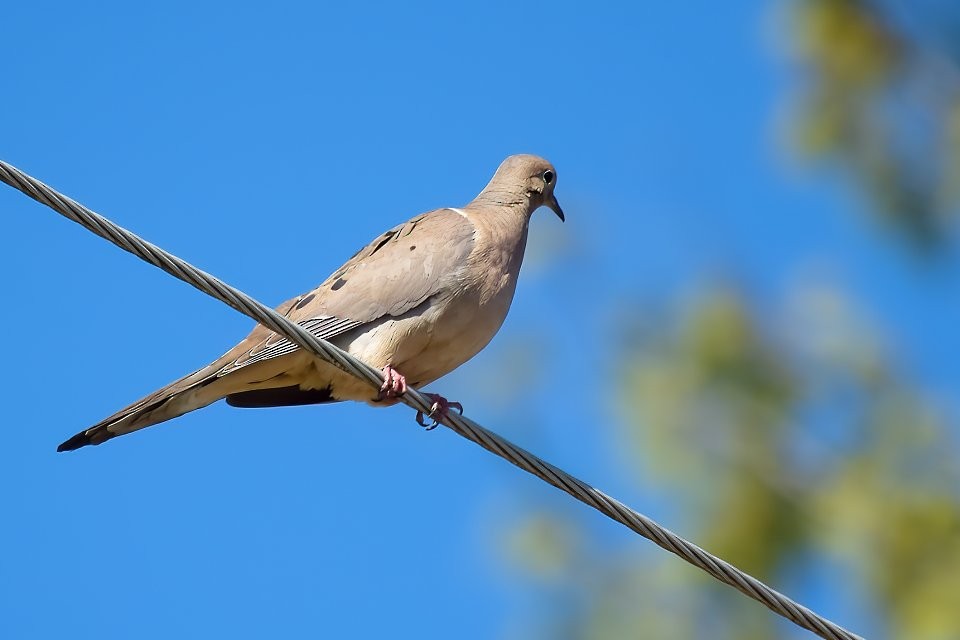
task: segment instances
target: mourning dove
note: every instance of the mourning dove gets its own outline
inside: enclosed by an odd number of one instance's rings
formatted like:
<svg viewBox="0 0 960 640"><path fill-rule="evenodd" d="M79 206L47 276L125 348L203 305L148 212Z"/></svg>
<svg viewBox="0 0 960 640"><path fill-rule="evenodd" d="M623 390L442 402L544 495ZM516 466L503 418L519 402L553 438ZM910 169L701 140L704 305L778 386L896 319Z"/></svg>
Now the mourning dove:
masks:
<svg viewBox="0 0 960 640"><path fill-rule="evenodd" d="M334 344L383 372L385 381L379 393L368 384L309 353L259 324L245 339L209 365L162 388L65 441L57 451L74 450L157 424L225 398L234 407L272 407L356 400L382 406L395 403L409 385L417 387L432 382L463 364L488 344L503 323L512 300L524 252L531 214L542 205L551 208L562 221L565 217L554 195L556 171L548 161L533 155L508 156L480 194L463 208L443 208L419 215L377 237L316 288L277 307L277 311L317 336ZM442 417L452 408L462 407L432 393L435 417Z"/></svg>

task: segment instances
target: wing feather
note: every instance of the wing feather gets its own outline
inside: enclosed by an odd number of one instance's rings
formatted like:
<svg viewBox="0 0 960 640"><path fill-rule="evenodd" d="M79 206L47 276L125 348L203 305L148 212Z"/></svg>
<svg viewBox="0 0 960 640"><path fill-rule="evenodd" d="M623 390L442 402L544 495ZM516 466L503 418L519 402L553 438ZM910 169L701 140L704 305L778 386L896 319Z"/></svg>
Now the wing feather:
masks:
<svg viewBox="0 0 960 640"><path fill-rule="evenodd" d="M318 287L281 305L286 316L320 338L329 340L354 329L377 322L385 317L402 315L455 282L474 246L475 228L465 216L448 209L440 209L416 217L383 233L358 252ZM218 378L254 363L291 353L300 347L259 325L244 343L254 346L241 352L217 373Z"/></svg>

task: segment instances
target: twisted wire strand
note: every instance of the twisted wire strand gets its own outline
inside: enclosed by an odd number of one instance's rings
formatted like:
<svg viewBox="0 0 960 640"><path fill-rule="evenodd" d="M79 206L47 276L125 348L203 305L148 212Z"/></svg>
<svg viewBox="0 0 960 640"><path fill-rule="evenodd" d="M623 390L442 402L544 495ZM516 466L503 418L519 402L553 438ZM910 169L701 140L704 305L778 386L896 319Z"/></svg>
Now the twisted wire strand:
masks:
<svg viewBox="0 0 960 640"><path fill-rule="evenodd" d="M442 423L456 433L579 500L760 603L799 626L827 640L864 640L857 635L820 616L732 565L668 530L617 500L481 426L467 417L452 412ZM251 297L119 226L0 159L0 180L123 249L226 304L319 357L379 389L384 380L381 372L328 342L317 337ZM400 401L419 411L428 413L433 403L417 390L410 388Z"/></svg>

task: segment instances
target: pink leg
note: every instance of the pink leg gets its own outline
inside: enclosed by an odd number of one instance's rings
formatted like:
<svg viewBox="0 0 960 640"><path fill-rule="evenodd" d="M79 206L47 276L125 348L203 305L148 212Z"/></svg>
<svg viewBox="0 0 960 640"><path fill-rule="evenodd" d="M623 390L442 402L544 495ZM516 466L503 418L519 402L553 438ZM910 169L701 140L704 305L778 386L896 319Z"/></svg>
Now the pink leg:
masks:
<svg viewBox="0 0 960 640"><path fill-rule="evenodd" d="M423 412L417 411L416 421L427 430L433 430L440 422L448 417L451 408L456 409L462 416L463 412L463 408L461 404L457 402L451 402L438 394L428 393L423 394L434 401L430 411L425 417L431 419L433 423L426 423Z"/></svg>
<svg viewBox="0 0 960 640"><path fill-rule="evenodd" d="M380 391L380 395L381 399L398 397L407 391L407 383L405 377L388 364L382 370L384 381Z"/></svg>

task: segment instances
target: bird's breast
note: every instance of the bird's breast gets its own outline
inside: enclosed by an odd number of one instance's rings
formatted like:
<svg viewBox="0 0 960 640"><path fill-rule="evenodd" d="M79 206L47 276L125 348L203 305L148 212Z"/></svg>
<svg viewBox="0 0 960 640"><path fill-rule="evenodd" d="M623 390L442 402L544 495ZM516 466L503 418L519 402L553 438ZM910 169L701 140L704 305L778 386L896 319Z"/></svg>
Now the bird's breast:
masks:
<svg viewBox="0 0 960 640"><path fill-rule="evenodd" d="M491 255L476 257L483 262L484 268L467 268L463 272L472 276L463 279L447 293L448 298L435 300L437 320L429 325L429 339L424 350L414 360L415 378L423 384L438 379L468 361L488 344L502 326L511 305L516 286L519 263L510 261L506 256L518 254L510 252L502 252L499 257Z"/></svg>
<svg viewBox="0 0 960 640"><path fill-rule="evenodd" d="M405 376L408 382L418 386L430 383L452 371L469 360L488 344L504 322L515 292L526 236L523 232L513 234L513 242L492 242L490 238L478 238L479 250L475 250L456 273L451 273L438 292L423 304L399 317L387 318L364 331L351 341L346 350L379 368L389 363Z"/></svg>

